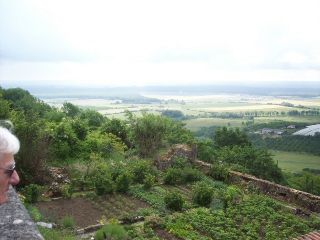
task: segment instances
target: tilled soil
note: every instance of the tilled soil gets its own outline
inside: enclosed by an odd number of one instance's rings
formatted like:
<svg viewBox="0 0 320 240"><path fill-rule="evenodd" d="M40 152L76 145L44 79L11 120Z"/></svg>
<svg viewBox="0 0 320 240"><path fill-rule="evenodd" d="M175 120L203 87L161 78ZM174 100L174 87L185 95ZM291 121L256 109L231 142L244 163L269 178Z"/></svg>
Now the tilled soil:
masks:
<svg viewBox="0 0 320 240"><path fill-rule="evenodd" d="M40 202L36 204L36 206L44 217L51 221L59 223L65 216L71 216L74 220L77 227L82 228L91 225L97 224L102 217L102 212L93 205L91 201L84 198L76 198L72 199L61 199L53 201L47 202Z"/></svg>

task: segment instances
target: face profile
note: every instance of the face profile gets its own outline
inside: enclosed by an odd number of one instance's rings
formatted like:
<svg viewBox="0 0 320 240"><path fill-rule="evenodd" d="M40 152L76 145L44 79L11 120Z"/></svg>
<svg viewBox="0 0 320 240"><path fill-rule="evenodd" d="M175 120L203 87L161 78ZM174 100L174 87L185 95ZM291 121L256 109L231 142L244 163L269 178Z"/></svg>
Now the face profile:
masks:
<svg viewBox="0 0 320 240"><path fill-rule="evenodd" d="M16 136L15 136L8 130L6 128L0 127L0 204L5 203L8 199L8 192L10 185L14 186L18 184L20 180L19 176L15 169L15 164L14 155L19 151L20 145L19 141Z"/></svg>

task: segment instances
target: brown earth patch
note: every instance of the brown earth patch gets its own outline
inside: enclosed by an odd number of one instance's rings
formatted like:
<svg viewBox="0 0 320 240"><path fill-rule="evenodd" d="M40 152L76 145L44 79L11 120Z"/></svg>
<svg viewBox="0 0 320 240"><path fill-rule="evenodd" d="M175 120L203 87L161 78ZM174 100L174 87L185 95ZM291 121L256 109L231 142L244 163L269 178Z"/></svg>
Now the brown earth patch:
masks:
<svg viewBox="0 0 320 240"><path fill-rule="evenodd" d="M91 201L84 198L76 198L72 199L61 199L53 201L47 202L40 202L36 204L36 206L44 217L51 221L58 223L66 216L70 216L74 219L76 226L81 228L84 227L95 224L102 218L102 212L93 205Z"/></svg>
<svg viewBox="0 0 320 240"><path fill-rule="evenodd" d="M156 234L160 239L171 240L182 240L182 238L177 237L173 235L162 229L154 229L154 231Z"/></svg>

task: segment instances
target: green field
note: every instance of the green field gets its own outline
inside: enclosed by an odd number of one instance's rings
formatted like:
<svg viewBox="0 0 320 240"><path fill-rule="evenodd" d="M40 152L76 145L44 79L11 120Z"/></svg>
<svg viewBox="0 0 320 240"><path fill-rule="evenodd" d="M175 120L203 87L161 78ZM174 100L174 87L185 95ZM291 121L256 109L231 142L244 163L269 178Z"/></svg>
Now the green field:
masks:
<svg viewBox="0 0 320 240"><path fill-rule="evenodd" d="M305 153L301 153L282 151L271 151L271 152L274 156L274 160L279 162L278 163L280 168L285 171L295 172L299 172L300 171L304 168L320 169L320 156L313 155Z"/></svg>
<svg viewBox="0 0 320 240"><path fill-rule="evenodd" d="M212 118L195 118L197 119L192 119L183 121L186 125L186 127L192 131L196 131L200 129L202 127L219 126L242 127L242 122L245 122L245 120L241 119L232 119Z"/></svg>

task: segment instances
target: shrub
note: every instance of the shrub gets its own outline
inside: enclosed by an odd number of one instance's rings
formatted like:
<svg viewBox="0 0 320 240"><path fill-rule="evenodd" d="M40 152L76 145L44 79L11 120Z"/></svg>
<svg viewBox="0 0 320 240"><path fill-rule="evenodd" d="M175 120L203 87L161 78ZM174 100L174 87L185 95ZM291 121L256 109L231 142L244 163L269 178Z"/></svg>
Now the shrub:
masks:
<svg viewBox="0 0 320 240"><path fill-rule="evenodd" d="M133 182L138 183L143 183L146 175L149 174L155 175L153 174L155 174L149 162L145 161L137 160L139 161L135 161L130 167L132 175L133 181Z"/></svg>
<svg viewBox="0 0 320 240"><path fill-rule="evenodd" d="M213 164L209 172L209 175L216 180L221 181L226 181L228 179L229 173L228 169L224 166L221 164Z"/></svg>
<svg viewBox="0 0 320 240"><path fill-rule="evenodd" d="M25 202L28 203L35 203L39 200L41 193L41 186L40 186L36 184L31 184L27 186L23 189L23 191L25 198Z"/></svg>
<svg viewBox="0 0 320 240"><path fill-rule="evenodd" d="M73 217L69 216L65 216L62 220L61 222L63 227L63 228L70 229L74 229L75 225L75 223Z"/></svg>
<svg viewBox="0 0 320 240"><path fill-rule="evenodd" d="M210 205L213 195L213 189L207 184L203 182L200 182L196 184L193 189L193 202L201 206L207 207Z"/></svg>
<svg viewBox="0 0 320 240"><path fill-rule="evenodd" d="M107 239L118 240L124 240L128 239L128 235L124 227L118 224L110 224L106 225L102 228L96 232L95 237L96 240L103 240Z"/></svg>
<svg viewBox="0 0 320 240"><path fill-rule="evenodd" d="M26 208L28 211L32 219L36 222L38 222L42 220L42 216L39 210L34 206L28 204L27 203Z"/></svg>
<svg viewBox="0 0 320 240"><path fill-rule="evenodd" d="M128 191L130 184L131 180L131 176L127 173L123 173L119 175L116 179L116 190L117 192L121 192L124 193Z"/></svg>
<svg viewBox="0 0 320 240"><path fill-rule="evenodd" d="M144 186L143 184L144 189L148 190L154 185L156 180L155 176L154 176L150 174L146 175L146 176L144 180Z"/></svg>
<svg viewBox="0 0 320 240"><path fill-rule="evenodd" d="M112 180L111 181L111 176L109 176L106 174L98 174L93 178L96 194L98 195L102 195L112 193L114 190L114 184Z"/></svg>
<svg viewBox="0 0 320 240"><path fill-rule="evenodd" d="M242 190L239 187L231 185L232 186L228 186L225 193L225 200L226 206L230 206L231 204L235 204L240 202L242 200L243 196Z"/></svg>
<svg viewBox="0 0 320 240"><path fill-rule="evenodd" d="M188 183L189 182L193 182L201 180L202 176L202 173L196 169L190 168L187 168L183 169L183 178L184 182Z"/></svg>
<svg viewBox="0 0 320 240"><path fill-rule="evenodd" d="M169 209L175 211L181 211L183 207L184 203L184 201L181 195L177 193L173 192L171 193L169 193L165 196L164 201L167 209Z"/></svg>
<svg viewBox="0 0 320 240"><path fill-rule="evenodd" d="M188 166L189 168L191 164L190 164L189 160L183 157L175 157L173 160L172 165L170 165L174 168L179 168L181 169L186 167Z"/></svg>
<svg viewBox="0 0 320 240"><path fill-rule="evenodd" d="M64 198L70 199L72 196L73 191L73 187L71 185L67 184L65 185L63 185L61 189L62 195Z"/></svg>
<svg viewBox="0 0 320 240"><path fill-rule="evenodd" d="M169 168L165 173L164 178L164 183L170 185L174 185L178 183L182 182L183 177L183 173L182 169L173 168Z"/></svg>

